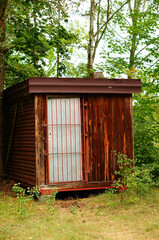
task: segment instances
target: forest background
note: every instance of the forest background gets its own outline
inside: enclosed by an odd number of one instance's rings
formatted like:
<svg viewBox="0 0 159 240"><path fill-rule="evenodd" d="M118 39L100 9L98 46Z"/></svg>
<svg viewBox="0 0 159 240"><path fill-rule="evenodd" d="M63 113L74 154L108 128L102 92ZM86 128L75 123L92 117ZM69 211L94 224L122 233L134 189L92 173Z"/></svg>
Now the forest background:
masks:
<svg viewBox="0 0 159 240"><path fill-rule="evenodd" d="M33 76L62 77L88 77L92 75L94 71L103 71L106 78L141 78L142 82L142 93L133 96L134 139L135 159L136 166L146 165L150 169L156 179L159 175L159 78L159 0L129 0L125 1L121 0L81 0L77 1L72 0L0 0L0 157L2 161L2 112L3 90L12 85L25 80Z"/></svg>

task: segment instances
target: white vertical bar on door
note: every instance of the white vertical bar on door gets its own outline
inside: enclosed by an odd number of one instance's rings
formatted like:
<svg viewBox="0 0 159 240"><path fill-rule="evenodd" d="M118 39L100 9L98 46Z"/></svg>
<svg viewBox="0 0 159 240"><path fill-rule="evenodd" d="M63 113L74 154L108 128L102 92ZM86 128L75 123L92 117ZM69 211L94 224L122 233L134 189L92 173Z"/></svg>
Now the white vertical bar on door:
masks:
<svg viewBox="0 0 159 240"><path fill-rule="evenodd" d="M53 181L53 161L52 157L54 156L49 156L49 175L50 181ZM52 151L52 130L51 126L48 126L48 139L49 151L53 152ZM52 112L51 101L48 101L48 112L51 114L48 114L48 122L51 123L52 119L51 120L52 116Z"/></svg>
<svg viewBox="0 0 159 240"><path fill-rule="evenodd" d="M57 133L56 122L57 116L56 107L56 103L55 99L51 99L53 108L52 126L53 128L52 140L54 144L53 145L53 149L52 153L55 153L51 155L53 155L54 165L53 180L53 182L56 182L58 178L57 173L57 169L58 171L57 166L58 166L57 163L57 157L56 153L58 152L58 147L57 136L56 138L58 131Z"/></svg>

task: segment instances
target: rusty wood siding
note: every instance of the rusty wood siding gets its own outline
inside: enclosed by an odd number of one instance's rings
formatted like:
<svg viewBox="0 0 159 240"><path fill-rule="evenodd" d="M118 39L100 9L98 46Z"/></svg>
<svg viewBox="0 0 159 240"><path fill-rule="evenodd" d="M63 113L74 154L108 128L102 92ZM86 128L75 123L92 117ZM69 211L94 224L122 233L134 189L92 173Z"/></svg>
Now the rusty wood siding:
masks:
<svg viewBox="0 0 159 240"><path fill-rule="evenodd" d="M133 158L133 144L132 121L132 100L131 95L105 95L97 96L89 95L88 100L88 107L89 129L89 153L90 169L89 180L90 182L99 181L111 181L115 179L114 173L116 166L116 157L112 151L115 150L122 153L127 154L129 158Z"/></svg>
<svg viewBox="0 0 159 240"><path fill-rule="evenodd" d="M26 185L36 185L35 162L35 119L34 100L34 96L29 96L20 101L16 102L13 104L5 102L4 113L4 146L5 144L4 153L4 158L5 162L4 163L6 170L10 177L19 182ZM7 159L7 154L9 153L8 162ZM13 120L15 116L15 124ZM10 133L13 132L13 134ZM9 147L10 144L10 149Z"/></svg>

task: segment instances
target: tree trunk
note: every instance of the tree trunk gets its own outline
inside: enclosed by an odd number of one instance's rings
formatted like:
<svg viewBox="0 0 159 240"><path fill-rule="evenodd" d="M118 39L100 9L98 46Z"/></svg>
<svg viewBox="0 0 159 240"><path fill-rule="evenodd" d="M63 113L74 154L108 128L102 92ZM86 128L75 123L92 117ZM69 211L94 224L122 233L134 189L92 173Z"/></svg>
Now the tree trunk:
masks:
<svg viewBox="0 0 159 240"><path fill-rule="evenodd" d="M59 70L60 64L60 39L59 41L60 37L60 1L58 1L58 22L57 37L57 78L59 78L60 72L60 68Z"/></svg>
<svg viewBox="0 0 159 240"><path fill-rule="evenodd" d="M5 36L5 32L6 26L5 22L7 17L7 10L9 2L10 1L0 0L0 177L2 177L3 173L3 96L4 84L5 66L5 50L4 46Z"/></svg>
<svg viewBox="0 0 159 240"><path fill-rule="evenodd" d="M3 172L3 97L4 81L4 75L5 71L4 62L4 52L2 48L0 46L0 177L2 176Z"/></svg>
<svg viewBox="0 0 159 240"><path fill-rule="evenodd" d="M135 59L136 45L136 39L137 35L135 34L133 34L132 39L130 53L129 69L129 72L128 79L132 79L134 75L135 70L134 67Z"/></svg>
<svg viewBox="0 0 159 240"><path fill-rule="evenodd" d="M94 24L95 8L95 0L91 0L90 18L90 26L89 37L88 52L88 64L87 66L88 74L90 77L93 73L93 52L94 36Z"/></svg>
<svg viewBox="0 0 159 240"><path fill-rule="evenodd" d="M3 98L4 82L5 66L5 62L4 57L5 59L5 53L3 48L2 45L4 41L5 31L5 23L1 29L0 42L0 177L2 176L3 170Z"/></svg>
<svg viewBox="0 0 159 240"><path fill-rule="evenodd" d="M91 0L90 15L90 28L89 35L88 54L88 62L87 67L88 75L91 76L92 76L93 72L93 65L97 49L98 46L104 35L107 30L109 22L113 19L116 14L127 4L131 1L129 0L128 0L123 3L122 3L112 14L110 10L111 8L111 3L113 6L113 2L109 0L105 1L107 2L106 12L107 12L106 20L104 20L103 15L101 15L101 0L97 1L99 2L97 4L95 0ZM95 22L95 13L97 9L97 14L96 33L94 28ZM102 22L102 18L104 21L105 22ZM101 22L100 20L101 18Z"/></svg>
<svg viewBox="0 0 159 240"><path fill-rule="evenodd" d="M135 61L136 46L137 34L138 33L134 32L132 34L131 44L130 55L129 66L129 70L128 79L132 79L134 77L135 69L135 65L134 67ZM134 30L135 28L135 32L137 28L137 24L139 9L141 4L141 0L137 1L135 0L134 3L134 8L132 8L131 3L130 1L129 4L129 10L131 15L132 21L132 26Z"/></svg>

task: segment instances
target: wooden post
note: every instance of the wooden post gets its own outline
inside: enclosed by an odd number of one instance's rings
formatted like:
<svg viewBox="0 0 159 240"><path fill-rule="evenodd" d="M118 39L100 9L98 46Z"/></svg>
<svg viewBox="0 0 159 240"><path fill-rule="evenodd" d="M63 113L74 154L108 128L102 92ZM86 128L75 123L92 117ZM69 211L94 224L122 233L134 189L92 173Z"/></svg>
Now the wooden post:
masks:
<svg viewBox="0 0 159 240"><path fill-rule="evenodd" d="M41 184L42 185L45 185L45 167L44 148L44 131L43 127L44 109L44 99L42 95L35 95L35 144L36 162L36 184L39 188Z"/></svg>

